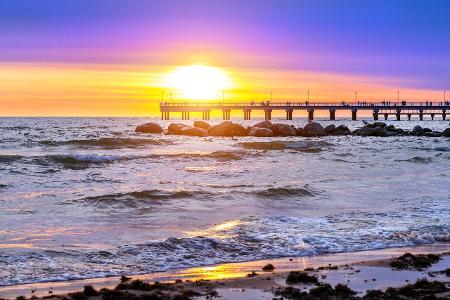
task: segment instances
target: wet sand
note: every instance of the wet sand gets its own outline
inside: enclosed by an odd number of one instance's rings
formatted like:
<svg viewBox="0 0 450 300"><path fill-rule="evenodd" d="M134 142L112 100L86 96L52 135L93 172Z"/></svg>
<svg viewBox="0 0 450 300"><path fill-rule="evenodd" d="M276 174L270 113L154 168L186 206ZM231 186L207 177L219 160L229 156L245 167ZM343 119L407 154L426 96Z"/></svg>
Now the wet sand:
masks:
<svg viewBox="0 0 450 300"><path fill-rule="evenodd" d="M175 270L164 272L129 276L134 280L138 279L148 282L165 282L184 281L176 284L176 291L188 289L203 293L215 290L226 299L272 299L274 290L286 286L286 279L288 272L313 268L326 267L322 270L316 270L308 272L316 275L321 283L328 283L334 286L339 283L347 285L361 296L368 290L377 289L385 289L389 287L399 287L423 278L449 283L450 279L442 271L450 267L450 255L443 255L440 261L425 270L394 270L388 265L392 258L397 257L407 252L415 254L430 253L450 253L450 244L446 243L435 244L413 247L396 248L306 257L282 258L216 265ZM83 290L84 285L91 285L98 290L104 288L113 289L120 281L120 277L108 277L83 280L41 283L0 287L0 298L14 298L18 296L30 297L35 296L40 297L65 294ZM269 263L275 265L275 270L271 272L263 272L262 268ZM304 285L293 285L298 288L308 290L312 286ZM251 277L247 276L255 271L258 275ZM330 269L326 266L340 266L336 269Z"/></svg>

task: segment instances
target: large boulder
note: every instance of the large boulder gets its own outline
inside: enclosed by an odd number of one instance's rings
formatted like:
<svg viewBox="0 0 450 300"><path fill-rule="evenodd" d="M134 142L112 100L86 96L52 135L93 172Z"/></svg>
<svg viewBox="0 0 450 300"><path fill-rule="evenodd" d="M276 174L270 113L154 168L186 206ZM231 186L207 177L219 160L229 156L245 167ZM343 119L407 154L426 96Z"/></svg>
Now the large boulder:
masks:
<svg viewBox="0 0 450 300"><path fill-rule="evenodd" d="M417 125L411 130L410 135L419 136L423 134L423 130L421 126Z"/></svg>
<svg viewBox="0 0 450 300"><path fill-rule="evenodd" d="M350 135L351 133L350 129L347 126L343 125L338 125L340 126L336 127L332 134L333 135L337 136L344 135Z"/></svg>
<svg viewBox="0 0 450 300"><path fill-rule="evenodd" d="M233 136L246 136L248 131L246 127L244 125L240 124L233 124L233 128L232 130Z"/></svg>
<svg viewBox="0 0 450 300"><path fill-rule="evenodd" d="M442 135L442 133L440 132L436 132L432 131L430 132L426 132L422 135L424 136L429 137L441 137Z"/></svg>
<svg viewBox="0 0 450 300"><path fill-rule="evenodd" d="M300 127L299 126L296 130L297 134L297 136L304 136L304 128Z"/></svg>
<svg viewBox="0 0 450 300"><path fill-rule="evenodd" d="M353 133L354 135L367 136L381 136L383 133L383 128L379 126L375 127L374 127L365 126L361 128L354 131Z"/></svg>
<svg viewBox="0 0 450 300"><path fill-rule="evenodd" d="M213 136L231 136L231 134L233 130L233 126L234 124L230 121L224 121L219 124L211 127L208 131L209 134Z"/></svg>
<svg viewBox="0 0 450 300"><path fill-rule="evenodd" d="M396 126L391 125L387 125L389 126L382 127L383 130L380 136L386 137L395 136L399 135L399 133L395 127Z"/></svg>
<svg viewBox="0 0 450 300"><path fill-rule="evenodd" d="M158 134L159 134L163 132L163 128L158 124L154 122L150 122L138 126L136 127L135 132Z"/></svg>
<svg viewBox="0 0 450 300"><path fill-rule="evenodd" d="M252 127L249 132L249 136L260 137L270 137L274 136L272 130L271 130L267 128Z"/></svg>
<svg viewBox="0 0 450 300"><path fill-rule="evenodd" d="M201 128L207 131L211 128L211 125L208 123L204 121L194 121L193 125L194 127Z"/></svg>
<svg viewBox="0 0 450 300"><path fill-rule="evenodd" d="M275 136L295 136L297 135L297 131L296 128L287 124L273 124L271 128L270 128Z"/></svg>
<svg viewBox="0 0 450 300"><path fill-rule="evenodd" d="M188 128L183 128L179 134L181 135L194 136L203 137L208 135L208 133L205 129L196 127L186 127Z"/></svg>
<svg viewBox="0 0 450 300"><path fill-rule="evenodd" d="M266 120L264 121L258 122L258 123L252 126L253 127L264 128L271 129L273 125L270 121Z"/></svg>
<svg viewBox="0 0 450 300"><path fill-rule="evenodd" d="M188 127L186 125L182 124L171 123L168 127L168 134L175 135L176 135L180 134L183 129Z"/></svg>
<svg viewBox="0 0 450 300"><path fill-rule="evenodd" d="M336 129L336 126L334 124L330 124L332 125L329 125L324 128L325 132L329 135L332 135Z"/></svg>
<svg viewBox="0 0 450 300"><path fill-rule="evenodd" d="M442 133L442 136L446 137L450 137L450 128L445 129Z"/></svg>
<svg viewBox="0 0 450 300"><path fill-rule="evenodd" d="M229 121L223 121L223 122L210 128L208 132L210 135L215 136L243 136L247 135L247 128L240 124L235 124Z"/></svg>
<svg viewBox="0 0 450 300"><path fill-rule="evenodd" d="M327 135L323 127L319 123L315 122L310 122L304 127L303 134L305 136L323 136Z"/></svg>

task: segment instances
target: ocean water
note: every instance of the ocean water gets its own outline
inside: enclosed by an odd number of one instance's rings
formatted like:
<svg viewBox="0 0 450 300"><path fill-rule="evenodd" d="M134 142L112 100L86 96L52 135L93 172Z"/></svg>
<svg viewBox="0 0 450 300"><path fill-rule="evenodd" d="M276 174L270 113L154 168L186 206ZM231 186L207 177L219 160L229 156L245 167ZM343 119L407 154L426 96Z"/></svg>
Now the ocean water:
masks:
<svg viewBox="0 0 450 300"><path fill-rule="evenodd" d="M136 118L0 118L0 285L154 272L175 268L285 256L299 256L382 248L450 241L450 139L418 137L356 137L352 136L311 138L296 137L260 138L204 138L140 134L134 132L135 126L149 120ZM449 126L448 121L391 121L397 127L409 129L418 124L440 131ZM361 121L336 120L334 124L344 124L354 129L363 125ZM303 127L307 120L299 119L289 122ZM331 121L319 120L325 126Z"/></svg>

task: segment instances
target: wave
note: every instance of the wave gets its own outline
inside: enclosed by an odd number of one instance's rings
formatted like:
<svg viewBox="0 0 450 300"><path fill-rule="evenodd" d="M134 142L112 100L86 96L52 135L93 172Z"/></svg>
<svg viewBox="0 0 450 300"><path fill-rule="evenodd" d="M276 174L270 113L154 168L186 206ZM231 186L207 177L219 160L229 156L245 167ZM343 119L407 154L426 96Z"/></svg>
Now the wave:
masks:
<svg viewBox="0 0 450 300"><path fill-rule="evenodd" d="M292 150L301 152L312 153L316 153L322 151L334 144L328 142L322 141L273 141L269 142L245 142L238 144L246 149L261 150Z"/></svg>
<svg viewBox="0 0 450 300"><path fill-rule="evenodd" d="M71 201L77 203L81 202L85 204L94 206L98 208L106 208L111 209L113 205L116 208L139 208L143 206L148 206L148 204L161 204L168 200L185 199L199 198L204 199L207 197L213 196L213 194L205 191L196 191L182 190L168 191L156 189L149 189L151 190L134 191L132 192L107 194L96 196L87 197Z"/></svg>
<svg viewBox="0 0 450 300"><path fill-rule="evenodd" d="M168 140L161 140L138 138L101 138L97 139L78 139L63 141L58 141L48 140L40 141L40 144L46 146L55 146L72 145L84 147L96 147L112 149L117 148L133 148L145 146L150 145L166 145L172 142Z"/></svg>
<svg viewBox="0 0 450 300"><path fill-rule="evenodd" d="M62 165L64 168L77 170L87 168L93 165L98 165L112 163L118 161L122 161L134 159L140 156L129 156L109 155L89 154L85 154L81 153L79 154L72 154L64 155L60 154L40 156L32 157L31 161L39 165L48 166L56 164Z"/></svg>
<svg viewBox="0 0 450 300"><path fill-rule="evenodd" d="M408 162L420 164L427 164L432 162L432 158L430 157L424 157L416 156L411 158L402 160L397 160L395 161L402 162Z"/></svg>
<svg viewBox="0 0 450 300"><path fill-rule="evenodd" d="M252 194L262 198L269 198L273 199L284 198L311 197L313 197L319 193L307 187L301 188L297 188L279 187L277 188L269 188L264 190L253 192Z"/></svg>
<svg viewBox="0 0 450 300"><path fill-rule="evenodd" d="M0 163L9 163L14 162L23 158L23 156L19 155L0 155Z"/></svg>

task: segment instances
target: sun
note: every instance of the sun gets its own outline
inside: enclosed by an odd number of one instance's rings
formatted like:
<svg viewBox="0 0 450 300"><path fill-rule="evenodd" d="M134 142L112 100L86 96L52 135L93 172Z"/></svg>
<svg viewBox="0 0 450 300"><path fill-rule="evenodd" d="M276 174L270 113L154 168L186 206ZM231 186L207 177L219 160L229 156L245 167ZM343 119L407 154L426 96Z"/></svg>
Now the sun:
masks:
<svg viewBox="0 0 450 300"><path fill-rule="evenodd" d="M191 65L187 66L182 66L178 67L170 73L165 76L163 86L174 91L176 95L185 99L194 100L212 100L221 97L223 91L231 87L231 82L229 77L226 72L216 67L204 65Z"/></svg>

